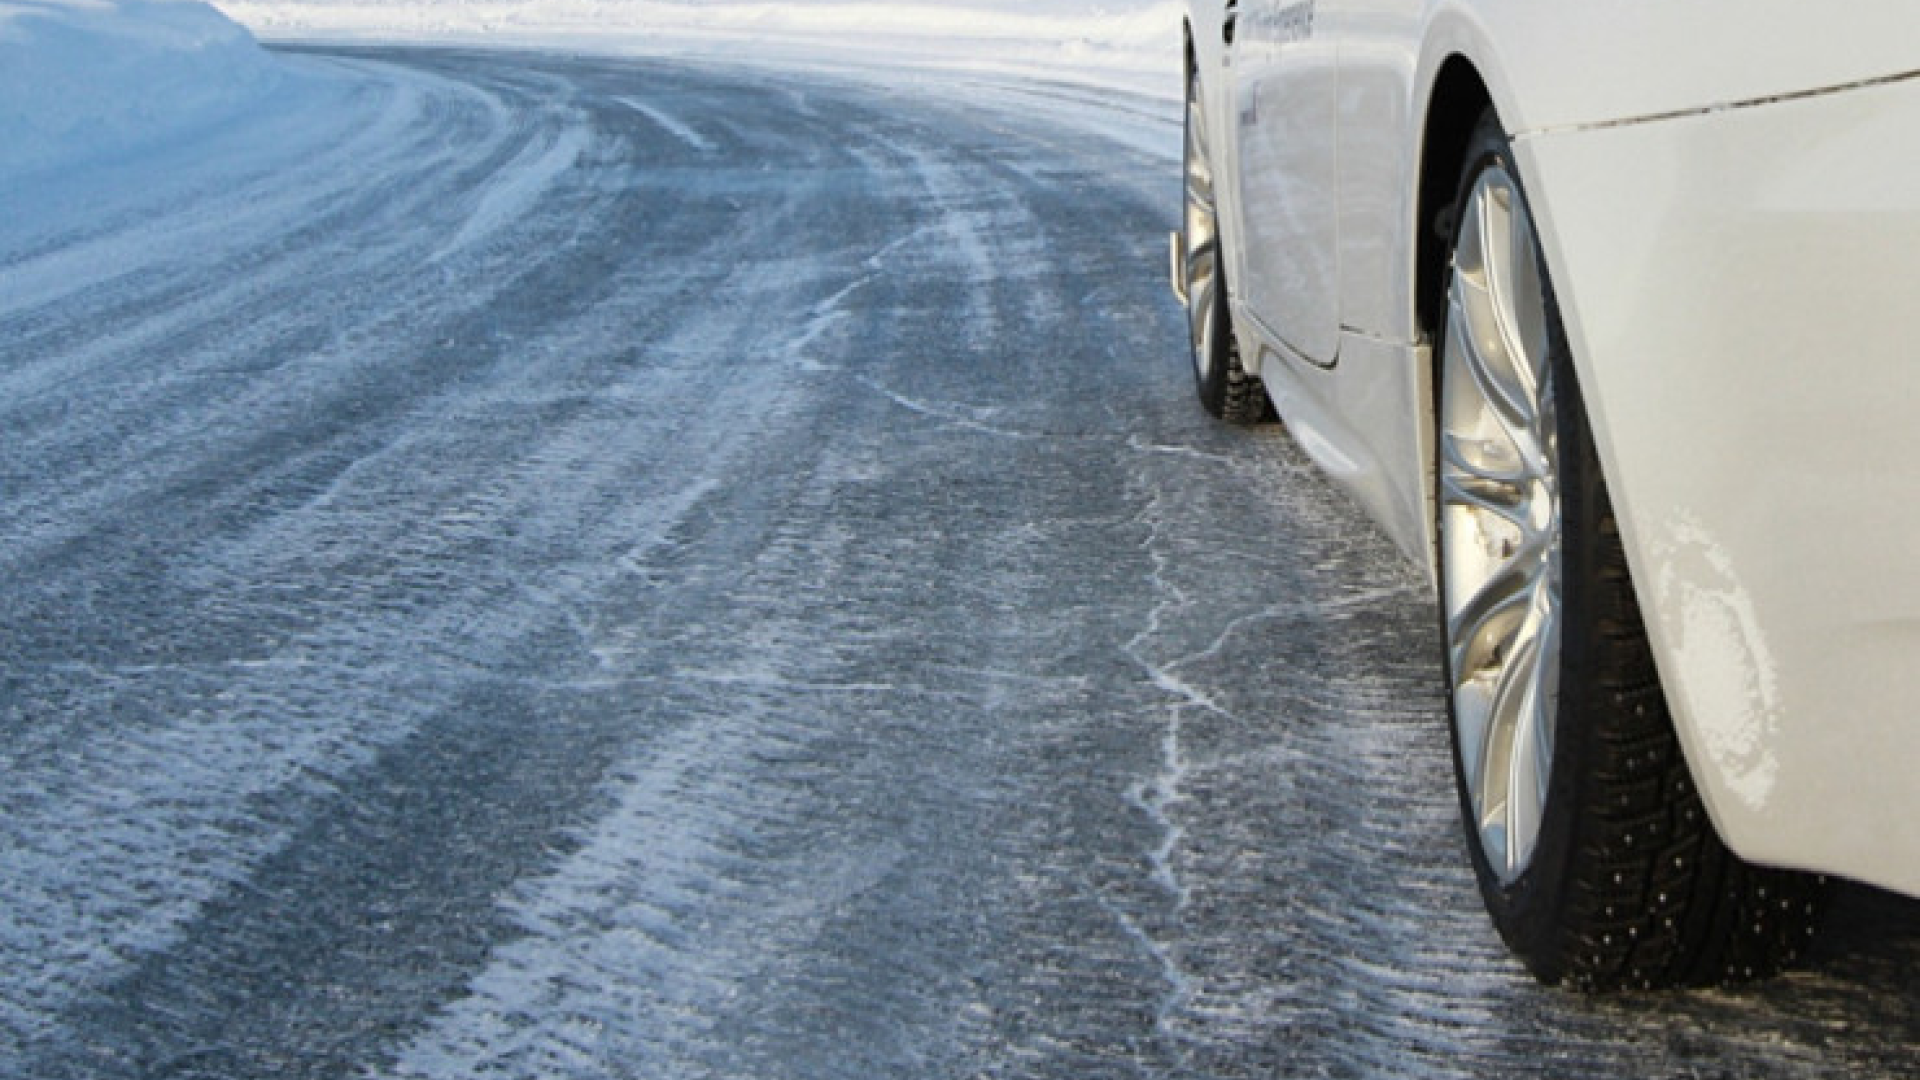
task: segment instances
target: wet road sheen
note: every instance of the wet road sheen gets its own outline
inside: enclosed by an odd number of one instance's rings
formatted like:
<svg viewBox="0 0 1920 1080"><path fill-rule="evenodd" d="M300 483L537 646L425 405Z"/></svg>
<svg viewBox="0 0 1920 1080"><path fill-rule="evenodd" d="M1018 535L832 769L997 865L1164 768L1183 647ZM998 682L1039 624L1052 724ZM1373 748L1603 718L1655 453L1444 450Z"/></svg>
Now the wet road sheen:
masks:
<svg viewBox="0 0 1920 1080"><path fill-rule="evenodd" d="M300 128L284 160L229 172L208 157L140 197L0 252L0 827L0 1075L28 1077L1896 1077L1920 1070L1920 905L1848 887L1810 969L1758 988L1593 1001L1534 986L1504 955L1479 908L1456 829L1425 584L1277 429L1226 430L1195 406L1161 256L1176 189L1174 107L1039 85L903 78L887 83L635 61L399 51L297 59L345 79L335 116Z"/></svg>

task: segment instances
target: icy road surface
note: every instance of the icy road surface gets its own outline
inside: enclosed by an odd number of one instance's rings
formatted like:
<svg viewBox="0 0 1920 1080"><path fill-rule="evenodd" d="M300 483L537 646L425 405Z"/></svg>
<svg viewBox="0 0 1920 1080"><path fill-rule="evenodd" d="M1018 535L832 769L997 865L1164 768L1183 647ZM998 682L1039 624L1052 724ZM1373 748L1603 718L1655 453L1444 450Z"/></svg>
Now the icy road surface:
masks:
<svg viewBox="0 0 1920 1080"><path fill-rule="evenodd" d="M1165 104L1044 86L896 79L893 85L637 62L407 52L294 62L334 69L344 81L323 113L276 115L130 177L101 172L16 205L0 269L0 1076L77 1077L1847 1077L1911 1076L1920 1034L1920 920L1914 904L1848 889L1812 970L1755 990L1592 1002L1536 987L1505 958L1479 909L1457 836L1423 584L1276 428L1249 434L1210 424L1193 404L1161 247L1175 210L1176 113Z"/></svg>

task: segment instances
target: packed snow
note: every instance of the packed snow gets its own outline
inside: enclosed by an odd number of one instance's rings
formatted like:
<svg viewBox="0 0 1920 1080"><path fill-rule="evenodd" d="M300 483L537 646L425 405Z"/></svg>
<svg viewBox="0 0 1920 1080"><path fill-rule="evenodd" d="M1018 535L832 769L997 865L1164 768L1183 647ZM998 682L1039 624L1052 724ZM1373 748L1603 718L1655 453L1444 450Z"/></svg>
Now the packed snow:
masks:
<svg viewBox="0 0 1920 1080"><path fill-rule="evenodd" d="M286 69L257 44L249 32L206 4L149 0L0 0L0 180L188 136L263 104L288 81Z"/></svg>
<svg viewBox="0 0 1920 1080"><path fill-rule="evenodd" d="M555 46L602 51L759 56L767 59L827 58L1018 72L1079 81L1136 81L1143 75L1167 81L1177 53L1180 4L1166 0L962 0L952 3L890 3L862 0L405 0L228 0L219 6L267 39L438 42Z"/></svg>
<svg viewBox="0 0 1920 1080"><path fill-rule="evenodd" d="M1176 96L1179 4L1159 0L968 0L952 4L868 2L864 0L700 0L401 0L231 0L212 5L192 0L0 0L0 185L14 194L67 182L78 169L152 149L190 145L196 138L267 115L325 108L331 96L312 93L325 74L268 52L259 42L433 43L772 62L848 68L999 73L1122 88L1165 99ZM1112 120L1093 109L1069 108L1097 127Z"/></svg>

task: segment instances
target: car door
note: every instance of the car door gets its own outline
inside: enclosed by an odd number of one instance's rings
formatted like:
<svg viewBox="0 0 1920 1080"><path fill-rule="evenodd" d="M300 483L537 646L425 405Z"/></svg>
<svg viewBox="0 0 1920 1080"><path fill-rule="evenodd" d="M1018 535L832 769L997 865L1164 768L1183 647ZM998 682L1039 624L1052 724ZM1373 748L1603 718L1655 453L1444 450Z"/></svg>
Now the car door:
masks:
<svg viewBox="0 0 1920 1080"><path fill-rule="evenodd" d="M1234 74L1233 126L1241 244L1234 291L1243 315L1311 362L1330 367L1337 357L1339 337L1337 163L1335 130L1338 54L1333 42L1317 31L1317 0L1239 0L1227 6L1228 59Z"/></svg>

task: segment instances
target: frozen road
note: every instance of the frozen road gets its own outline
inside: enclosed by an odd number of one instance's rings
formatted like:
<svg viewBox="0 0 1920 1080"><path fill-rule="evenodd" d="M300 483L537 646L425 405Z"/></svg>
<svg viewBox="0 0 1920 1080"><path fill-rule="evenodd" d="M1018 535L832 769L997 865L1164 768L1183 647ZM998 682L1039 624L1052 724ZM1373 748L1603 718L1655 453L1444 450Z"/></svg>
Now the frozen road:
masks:
<svg viewBox="0 0 1920 1080"><path fill-rule="evenodd" d="M1505 958L1480 910L1457 836L1424 584L1280 432L1219 428L1192 403L1162 249L1176 207L1174 107L1052 87L960 79L871 81L553 57L404 53L301 60L341 79L325 115L282 115L184 152L137 185L108 173L21 206L0 266L0 1077L1042 1078L1165 1077L1902 1077L1920 1071L1920 905L1846 888L1810 970L1753 990L1591 1001L1536 987Z"/></svg>

